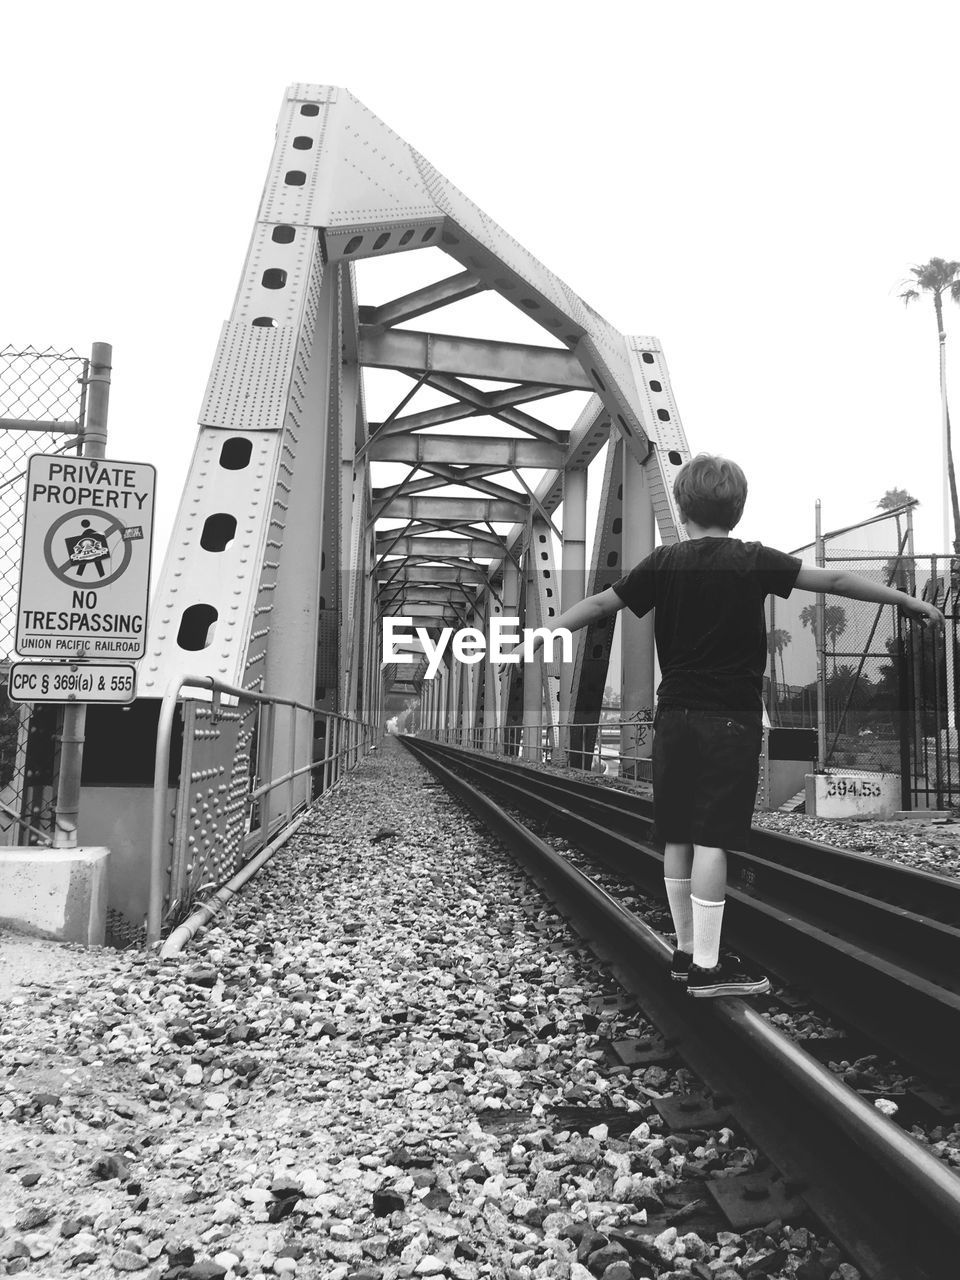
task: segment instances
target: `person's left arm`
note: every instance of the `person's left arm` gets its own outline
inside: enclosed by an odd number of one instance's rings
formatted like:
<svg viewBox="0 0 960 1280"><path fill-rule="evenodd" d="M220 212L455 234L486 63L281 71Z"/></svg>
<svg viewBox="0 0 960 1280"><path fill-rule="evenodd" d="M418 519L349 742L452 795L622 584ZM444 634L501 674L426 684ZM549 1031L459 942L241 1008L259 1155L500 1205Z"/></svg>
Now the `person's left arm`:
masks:
<svg viewBox="0 0 960 1280"><path fill-rule="evenodd" d="M612 587L590 596L574 604L551 622L549 630L554 631L564 628L572 632L579 630L601 620L625 607L625 602ZM534 658L544 646L544 636L540 633L534 637L533 647ZM514 654L522 655L523 645L519 644L502 655L507 661Z"/></svg>

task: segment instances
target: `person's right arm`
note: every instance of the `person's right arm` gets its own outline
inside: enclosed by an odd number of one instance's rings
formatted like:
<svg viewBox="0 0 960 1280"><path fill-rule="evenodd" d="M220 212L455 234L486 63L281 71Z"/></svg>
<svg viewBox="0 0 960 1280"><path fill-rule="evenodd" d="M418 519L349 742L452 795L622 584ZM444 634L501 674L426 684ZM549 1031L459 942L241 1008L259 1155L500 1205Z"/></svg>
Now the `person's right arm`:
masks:
<svg viewBox="0 0 960 1280"><path fill-rule="evenodd" d="M829 594L879 603L896 605L905 611L923 616L925 627L943 624L944 618L940 610L928 602L849 571L803 566L798 574L794 585L796 589L817 593Z"/></svg>

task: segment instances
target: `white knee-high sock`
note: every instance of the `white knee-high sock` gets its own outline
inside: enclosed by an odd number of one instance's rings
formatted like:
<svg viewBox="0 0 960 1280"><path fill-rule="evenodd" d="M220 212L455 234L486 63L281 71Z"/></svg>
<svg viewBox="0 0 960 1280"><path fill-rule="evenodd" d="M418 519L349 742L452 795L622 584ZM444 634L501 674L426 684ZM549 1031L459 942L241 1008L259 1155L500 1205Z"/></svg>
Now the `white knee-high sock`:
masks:
<svg viewBox="0 0 960 1280"><path fill-rule="evenodd" d="M691 887L691 879L664 878L664 881L672 919L677 936L677 948L692 954L694 946L694 925L690 891Z"/></svg>
<svg viewBox="0 0 960 1280"><path fill-rule="evenodd" d="M724 901L714 902L691 896L694 944L693 948L694 964L703 968L712 968L718 963Z"/></svg>

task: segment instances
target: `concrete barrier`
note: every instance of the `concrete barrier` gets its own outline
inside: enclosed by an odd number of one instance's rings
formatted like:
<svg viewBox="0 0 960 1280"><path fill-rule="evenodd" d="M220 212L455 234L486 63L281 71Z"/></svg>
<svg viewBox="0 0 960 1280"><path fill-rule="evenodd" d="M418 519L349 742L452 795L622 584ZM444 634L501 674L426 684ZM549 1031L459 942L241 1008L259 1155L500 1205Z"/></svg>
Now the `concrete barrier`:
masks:
<svg viewBox="0 0 960 1280"><path fill-rule="evenodd" d="M0 847L0 922L31 934L62 941L70 941L90 945L103 945L106 927L108 847L88 847L62 850L36 847Z"/></svg>
<svg viewBox="0 0 960 1280"><path fill-rule="evenodd" d="M832 819L868 818L891 818L901 808L901 781L899 775L879 772L842 772L834 770L823 774L807 774L805 778L806 800L806 815Z"/></svg>

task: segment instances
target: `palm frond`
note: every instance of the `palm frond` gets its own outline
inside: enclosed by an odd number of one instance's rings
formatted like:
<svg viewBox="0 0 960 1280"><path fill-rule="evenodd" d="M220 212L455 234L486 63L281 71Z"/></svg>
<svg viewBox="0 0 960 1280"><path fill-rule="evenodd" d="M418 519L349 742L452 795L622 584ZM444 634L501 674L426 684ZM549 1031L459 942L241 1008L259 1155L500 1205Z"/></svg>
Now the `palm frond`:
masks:
<svg viewBox="0 0 960 1280"><path fill-rule="evenodd" d="M906 290L898 296L904 301L905 305L919 298L919 291L911 288Z"/></svg>
<svg viewBox="0 0 960 1280"><path fill-rule="evenodd" d="M909 269L915 277L917 286L922 290L938 294L950 287L960 274L960 262L936 257L923 264L915 265Z"/></svg>

